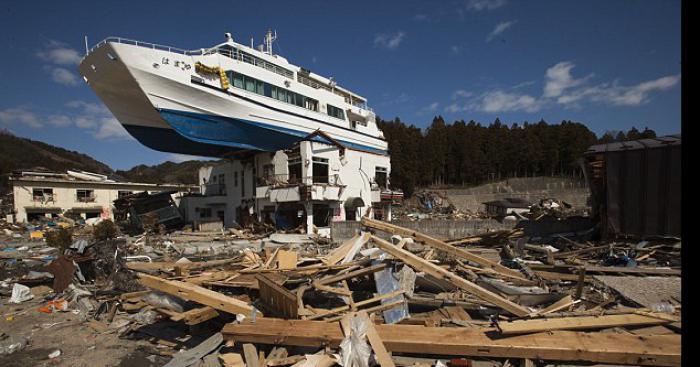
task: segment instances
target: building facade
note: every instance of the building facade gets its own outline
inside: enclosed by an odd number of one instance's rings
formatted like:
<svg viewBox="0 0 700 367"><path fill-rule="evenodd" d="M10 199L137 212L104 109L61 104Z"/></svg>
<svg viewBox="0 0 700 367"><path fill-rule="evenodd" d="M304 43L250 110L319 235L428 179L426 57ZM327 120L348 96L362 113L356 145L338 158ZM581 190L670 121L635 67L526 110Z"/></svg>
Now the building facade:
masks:
<svg viewBox="0 0 700 367"><path fill-rule="evenodd" d="M312 141L311 136L287 150L260 153L241 159L236 159L200 169L199 176L202 194L183 197L180 207L189 222L218 218L228 227L235 224L244 225L250 220L257 220L275 225L276 229L292 229L301 227L307 232L330 236L330 223L334 221L359 220L364 215L383 220L391 220L391 202L402 199L402 193L389 191L390 157L386 155L351 149L320 133L326 142Z"/></svg>
<svg viewBox="0 0 700 367"><path fill-rule="evenodd" d="M175 185L122 182L111 180L105 175L79 171L69 171L65 173L18 171L9 176L13 194L13 211L14 221L20 223L28 222L41 217L55 217L61 215L86 219L94 217L101 217L107 219L114 219L113 208L113 201L118 198L135 193L147 191L151 193L174 190L178 192L172 195L176 202L186 193L199 191L199 187L195 185Z"/></svg>

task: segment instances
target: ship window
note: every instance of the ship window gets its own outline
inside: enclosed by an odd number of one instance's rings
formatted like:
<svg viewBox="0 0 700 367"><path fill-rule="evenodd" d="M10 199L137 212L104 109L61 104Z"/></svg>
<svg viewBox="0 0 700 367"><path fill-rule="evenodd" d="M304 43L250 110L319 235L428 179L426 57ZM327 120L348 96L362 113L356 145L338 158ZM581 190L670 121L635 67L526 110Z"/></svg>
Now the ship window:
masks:
<svg viewBox="0 0 700 367"><path fill-rule="evenodd" d="M305 106L304 99L306 99L307 98L303 96L298 94L295 94L295 104L300 107L304 107Z"/></svg>
<svg viewBox="0 0 700 367"><path fill-rule="evenodd" d="M273 87L269 84L268 83L264 83L264 95L268 97L271 97L272 95L272 89Z"/></svg>
<svg viewBox="0 0 700 367"><path fill-rule="evenodd" d="M318 111L318 101L314 99L310 98L305 98L305 105L304 107L310 110L317 111Z"/></svg>
<svg viewBox="0 0 700 367"><path fill-rule="evenodd" d="M278 99L278 91L277 87L273 86L271 86L271 97L275 99Z"/></svg>
<svg viewBox="0 0 700 367"><path fill-rule="evenodd" d="M261 81L256 81L256 93L261 94L259 95L264 95L264 83Z"/></svg>
<svg viewBox="0 0 700 367"><path fill-rule="evenodd" d="M286 90L279 88L278 89L278 98L281 102L282 101L286 102L287 98L286 94Z"/></svg>
<svg viewBox="0 0 700 367"><path fill-rule="evenodd" d="M244 80L243 75L236 73L234 73L232 78L234 87L240 88L243 89L244 87Z"/></svg>
<svg viewBox="0 0 700 367"><path fill-rule="evenodd" d="M245 79L245 89L248 91L255 92L255 80L251 78L247 77Z"/></svg>
<svg viewBox="0 0 700 367"><path fill-rule="evenodd" d="M292 91L287 91L287 102L291 104L294 104L294 99L295 93L291 92Z"/></svg>
<svg viewBox="0 0 700 367"><path fill-rule="evenodd" d="M340 119L344 119L344 111L341 109L331 105L327 105L327 114L333 117Z"/></svg>

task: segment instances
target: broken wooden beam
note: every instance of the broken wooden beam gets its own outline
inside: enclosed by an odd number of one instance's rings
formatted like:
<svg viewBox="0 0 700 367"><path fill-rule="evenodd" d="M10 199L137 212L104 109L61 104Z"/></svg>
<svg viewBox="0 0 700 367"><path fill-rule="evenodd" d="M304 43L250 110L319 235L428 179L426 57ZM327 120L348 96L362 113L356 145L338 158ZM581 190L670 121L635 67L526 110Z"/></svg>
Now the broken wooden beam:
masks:
<svg viewBox="0 0 700 367"><path fill-rule="evenodd" d="M154 276L142 273L138 273L139 283L143 286L161 291L189 301L193 301L213 308L219 310L233 314L243 314L249 317L255 311L258 317L262 317L262 314L247 303L220 293L192 284L184 282L164 279Z"/></svg>
<svg viewBox="0 0 700 367"><path fill-rule="evenodd" d="M389 223L371 219L366 217L362 217L362 225L386 232L403 236L409 236L434 248L455 256L480 265L485 268L490 268L500 273L507 274L514 277L525 279L523 275L517 271L506 267L498 263L474 254L464 249L452 246L442 241L419 232L409 229L394 225Z"/></svg>
<svg viewBox="0 0 700 367"><path fill-rule="evenodd" d="M565 331L557 331L500 338L494 338L476 328L430 327L397 324L391 325L382 324L375 327L388 352L471 357L504 358L526 358L557 361L584 361L600 363L660 366L681 366L681 335L661 335L643 336L609 333L588 333ZM225 325L222 331L225 339L243 342L280 345L317 347L322 346L338 347L344 337L339 324L315 321L262 318L253 323L231 324Z"/></svg>
<svg viewBox="0 0 700 367"><path fill-rule="evenodd" d="M665 318L655 317L651 315L643 315L631 313L630 314L593 316L580 316L557 318L549 318L522 320L517 320L506 322L498 322L497 327L501 333L506 335L534 333L558 330L593 330L606 328L627 326L631 327L638 326L646 326L667 324L673 322Z"/></svg>
<svg viewBox="0 0 700 367"><path fill-rule="evenodd" d="M496 294L430 262L423 259L405 250L399 248L373 235L371 240L381 249L402 261L413 268L418 271L423 271L436 278L447 280L459 288L466 291L507 311L517 316L524 316L532 313L528 309Z"/></svg>
<svg viewBox="0 0 700 367"><path fill-rule="evenodd" d="M266 308L273 313L281 317L294 319L298 318L298 307L296 295L279 284L275 282L262 273L256 276L258 281L260 298Z"/></svg>

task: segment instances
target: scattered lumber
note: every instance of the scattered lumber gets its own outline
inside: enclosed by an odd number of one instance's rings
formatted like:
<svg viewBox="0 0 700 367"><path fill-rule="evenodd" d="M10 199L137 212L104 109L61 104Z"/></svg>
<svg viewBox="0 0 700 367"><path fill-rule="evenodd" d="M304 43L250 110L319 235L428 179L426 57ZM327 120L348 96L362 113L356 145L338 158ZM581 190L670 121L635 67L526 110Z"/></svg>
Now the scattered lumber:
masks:
<svg viewBox="0 0 700 367"><path fill-rule="evenodd" d="M642 315L633 313L631 314L592 316L580 316L557 318L550 318L523 320L517 320L506 322L498 321L497 327L501 333L506 335L534 333L547 331L560 330L589 330L602 329L623 326L633 327L636 326L646 326L667 324L673 322L660 314L649 313Z"/></svg>
<svg viewBox="0 0 700 367"><path fill-rule="evenodd" d="M650 366L681 366L680 335L654 335L642 337L635 335L608 333L587 333L567 331L556 331L500 338L492 338L487 333L471 328L430 327L397 324L391 325L382 324L375 327L388 352L395 352L470 357L505 358L525 358L562 361L582 361L599 363L626 364ZM287 320L268 318L261 318L254 323L226 324L222 331L225 339L240 342L296 346L324 346L337 347L344 337L339 324L304 320Z"/></svg>
<svg viewBox="0 0 700 367"><path fill-rule="evenodd" d="M530 314L530 310L479 286L454 274L405 250L399 248L373 235L371 239L375 245L391 255L399 259L416 270L425 272L438 279L445 279L452 283L457 287L464 290L509 312L517 316L524 316Z"/></svg>
<svg viewBox="0 0 700 367"><path fill-rule="evenodd" d="M256 310L251 306L244 302L217 292L189 283L178 281L164 279L150 275L139 273L138 276L139 282L144 286L164 292L189 301L193 301L201 304L209 306L215 309L234 314L240 313L249 316L255 311L258 317L263 317L262 313Z"/></svg>
<svg viewBox="0 0 700 367"><path fill-rule="evenodd" d="M473 254L466 250L449 245L444 242L416 231L394 225L389 223L371 219L363 216L361 220L362 225L389 233L412 237L417 240L423 242L427 245L452 255L475 263L487 268L491 268L498 272L525 279L518 271L511 269L485 258Z"/></svg>

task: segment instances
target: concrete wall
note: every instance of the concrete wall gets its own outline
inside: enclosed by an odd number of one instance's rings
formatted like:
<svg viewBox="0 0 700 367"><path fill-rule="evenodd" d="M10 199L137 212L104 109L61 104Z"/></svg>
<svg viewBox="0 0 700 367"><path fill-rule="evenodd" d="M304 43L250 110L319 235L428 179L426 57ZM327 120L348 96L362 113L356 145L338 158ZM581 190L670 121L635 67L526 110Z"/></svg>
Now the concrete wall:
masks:
<svg viewBox="0 0 700 367"><path fill-rule="evenodd" d="M394 221L391 223L406 228L410 228L440 239L451 239L464 237L484 232L514 228L516 222L507 222L501 223L492 219L475 219L473 220L464 220L460 221L446 220ZM342 242L354 236L360 229L360 223L351 221L340 221L331 223L331 237L336 242ZM388 238L391 236L383 232L378 232L380 237Z"/></svg>
<svg viewBox="0 0 700 367"><path fill-rule="evenodd" d="M568 202L576 208L583 208L588 207L589 190L585 182L566 178L546 177L538 177L534 178L517 178L470 188L460 189L435 190L447 194L452 203L459 209L474 212L485 212L483 202L503 199L509 197L522 198L535 203L544 198L554 198Z"/></svg>

